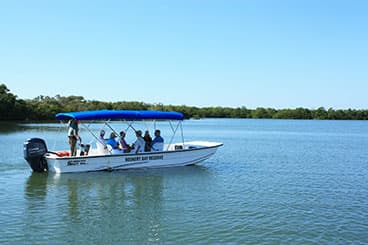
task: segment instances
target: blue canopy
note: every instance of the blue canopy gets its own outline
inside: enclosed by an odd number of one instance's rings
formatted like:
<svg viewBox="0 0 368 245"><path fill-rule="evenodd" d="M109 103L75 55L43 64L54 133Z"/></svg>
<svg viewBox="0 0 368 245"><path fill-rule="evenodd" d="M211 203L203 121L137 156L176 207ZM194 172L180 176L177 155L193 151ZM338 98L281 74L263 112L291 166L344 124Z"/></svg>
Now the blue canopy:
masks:
<svg viewBox="0 0 368 245"><path fill-rule="evenodd" d="M88 111L72 112L68 112L60 113L56 114L56 120L67 120L71 119L82 120L113 120L124 119L133 121L136 120L183 120L183 114L178 112L149 111L149 110L144 111L132 110L98 110L94 111Z"/></svg>

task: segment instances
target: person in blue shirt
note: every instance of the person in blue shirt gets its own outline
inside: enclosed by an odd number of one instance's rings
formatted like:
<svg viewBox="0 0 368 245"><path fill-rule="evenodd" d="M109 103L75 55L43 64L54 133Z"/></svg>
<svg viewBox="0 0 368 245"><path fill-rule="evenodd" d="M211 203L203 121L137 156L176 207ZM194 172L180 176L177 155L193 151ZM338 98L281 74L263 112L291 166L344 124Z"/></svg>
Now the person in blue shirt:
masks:
<svg viewBox="0 0 368 245"><path fill-rule="evenodd" d="M110 135L110 137L106 142L106 144L111 146L113 150L114 149L119 149L119 144L117 140L115 138L116 136L114 132L113 131Z"/></svg>
<svg viewBox="0 0 368 245"><path fill-rule="evenodd" d="M158 130L155 130L155 134L154 132L155 137L152 142L151 145L151 149L154 151L162 151L164 146L164 140L160 135L160 130L156 129Z"/></svg>

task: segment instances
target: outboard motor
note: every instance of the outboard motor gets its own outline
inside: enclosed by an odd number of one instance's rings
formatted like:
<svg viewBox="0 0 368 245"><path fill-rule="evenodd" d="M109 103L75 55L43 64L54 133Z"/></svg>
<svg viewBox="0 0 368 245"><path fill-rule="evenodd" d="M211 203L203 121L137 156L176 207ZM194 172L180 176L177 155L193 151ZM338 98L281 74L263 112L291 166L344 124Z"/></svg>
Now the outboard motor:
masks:
<svg viewBox="0 0 368 245"><path fill-rule="evenodd" d="M27 140L24 143L24 157L34 172L44 172L48 170L48 168L46 160L43 156L48 152L46 144L44 140L39 138L32 138Z"/></svg>

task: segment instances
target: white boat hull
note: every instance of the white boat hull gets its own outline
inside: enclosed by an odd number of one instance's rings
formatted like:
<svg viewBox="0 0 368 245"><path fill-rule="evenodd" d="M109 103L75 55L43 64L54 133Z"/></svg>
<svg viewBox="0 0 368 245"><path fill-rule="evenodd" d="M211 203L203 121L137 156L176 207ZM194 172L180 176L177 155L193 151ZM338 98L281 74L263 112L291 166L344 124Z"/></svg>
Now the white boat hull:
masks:
<svg viewBox="0 0 368 245"><path fill-rule="evenodd" d="M157 152L132 153L118 154L91 154L87 156L65 157L59 157L54 154L47 154L45 158L50 172L61 173L84 172L92 171L113 170L133 169L142 168L156 168L171 167L191 165L202 162L212 156L223 143L209 142L188 142L184 144L173 144L168 150ZM175 150L175 146L183 147L183 149Z"/></svg>

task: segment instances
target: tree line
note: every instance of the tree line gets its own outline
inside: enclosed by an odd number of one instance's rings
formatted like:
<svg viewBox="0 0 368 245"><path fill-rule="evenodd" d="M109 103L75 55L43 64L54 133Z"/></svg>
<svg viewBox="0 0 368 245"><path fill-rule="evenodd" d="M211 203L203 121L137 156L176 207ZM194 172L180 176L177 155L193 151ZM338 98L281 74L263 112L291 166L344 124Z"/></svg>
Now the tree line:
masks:
<svg viewBox="0 0 368 245"><path fill-rule="evenodd" d="M63 96L57 95L53 97L41 95L33 99L20 99L9 90L5 84L0 84L0 121L42 121L55 120L55 114L62 112L106 109L115 110L150 110L177 111L183 113L186 118L257 118L280 119L308 119L331 120L368 120L368 110L346 109L336 109L330 108L326 110L323 106L317 109L298 108L294 109L283 109L263 108L249 109L245 107L231 108L233 107L199 107L180 105L174 105L152 104L134 101L106 102L95 100L87 100L81 96Z"/></svg>

